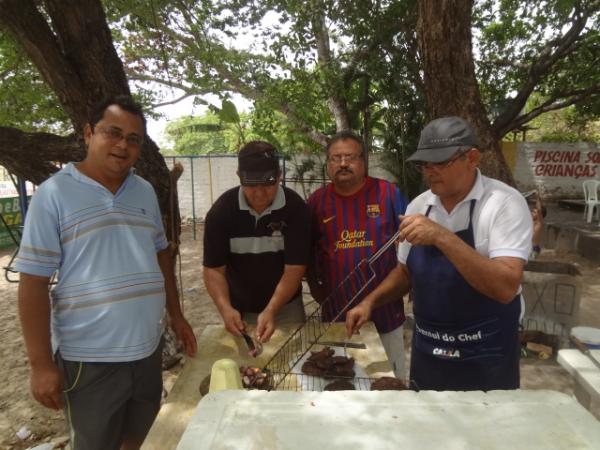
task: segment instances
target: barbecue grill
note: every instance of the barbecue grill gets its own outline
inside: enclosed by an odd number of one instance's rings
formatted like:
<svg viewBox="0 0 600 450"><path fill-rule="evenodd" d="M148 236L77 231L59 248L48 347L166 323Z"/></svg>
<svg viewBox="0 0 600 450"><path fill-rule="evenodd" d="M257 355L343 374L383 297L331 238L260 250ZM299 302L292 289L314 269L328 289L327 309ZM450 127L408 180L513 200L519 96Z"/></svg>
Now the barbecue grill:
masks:
<svg viewBox="0 0 600 450"><path fill-rule="evenodd" d="M356 301L368 286L372 283L376 276L373 265L399 237L399 230L375 253L370 258L361 260L349 274L307 318L305 322L295 330L265 365L263 369L270 377L270 390L319 390L314 388L322 385L322 378L301 373L302 365L298 363L316 346L327 331ZM348 287L353 294L350 299L331 322L322 322L322 311L333 302L339 301L344 292L348 292ZM345 379L352 382L357 390L370 390L371 378L357 376L352 378L344 377L327 377L331 381Z"/></svg>

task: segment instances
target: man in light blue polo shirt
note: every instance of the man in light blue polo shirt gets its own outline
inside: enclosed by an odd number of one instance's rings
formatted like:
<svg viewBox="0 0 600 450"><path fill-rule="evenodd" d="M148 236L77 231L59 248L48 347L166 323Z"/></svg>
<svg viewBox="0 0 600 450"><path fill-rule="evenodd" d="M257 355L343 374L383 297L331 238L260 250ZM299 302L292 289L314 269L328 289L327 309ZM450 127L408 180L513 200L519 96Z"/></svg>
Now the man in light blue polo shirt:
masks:
<svg viewBox="0 0 600 450"><path fill-rule="evenodd" d="M135 449L140 447L159 409L162 389L161 354L162 317L166 306L172 328L190 356L196 353L196 342L193 331L180 310L172 263L154 190L148 182L135 175L132 167L140 154L145 132L145 121L141 108L128 97L116 97L98 104L83 132L88 151L85 160L76 164L70 163L40 186L32 199L16 264L20 272L19 309L25 342L31 366L31 388L35 399L50 409L64 409L69 424L72 449L79 450ZM58 277L57 285L49 292L49 279L56 272Z"/></svg>

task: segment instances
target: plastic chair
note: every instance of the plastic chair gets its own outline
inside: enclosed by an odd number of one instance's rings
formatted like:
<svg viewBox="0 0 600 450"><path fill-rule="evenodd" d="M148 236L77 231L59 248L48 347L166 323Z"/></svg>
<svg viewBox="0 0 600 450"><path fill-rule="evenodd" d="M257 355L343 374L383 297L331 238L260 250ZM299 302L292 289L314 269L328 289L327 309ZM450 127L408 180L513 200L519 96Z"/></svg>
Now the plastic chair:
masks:
<svg viewBox="0 0 600 450"><path fill-rule="evenodd" d="M583 183L583 189L585 201L584 217L589 224L592 220L595 207L596 209L596 214L600 220L600 201L598 192L600 188L600 181L596 180L584 180Z"/></svg>

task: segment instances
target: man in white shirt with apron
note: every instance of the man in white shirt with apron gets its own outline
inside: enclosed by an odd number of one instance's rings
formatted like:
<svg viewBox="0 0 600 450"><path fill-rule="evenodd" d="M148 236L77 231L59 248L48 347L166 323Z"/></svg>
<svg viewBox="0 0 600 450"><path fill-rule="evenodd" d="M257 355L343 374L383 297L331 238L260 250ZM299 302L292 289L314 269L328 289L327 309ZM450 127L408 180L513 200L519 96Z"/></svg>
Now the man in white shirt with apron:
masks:
<svg viewBox="0 0 600 450"><path fill-rule="evenodd" d="M354 333L368 319L373 308L411 290L414 303L415 327L412 346L410 378L416 388L426 390L474 390L515 389L519 387L519 351L518 324L521 306L520 297L522 272L531 249L532 221L525 200L518 191L499 181L483 176L477 168L480 158L477 138L470 124L460 117L444 117L431 122L423 129L417 151L409 158L421 172L430 189L412 201L401 221L401 243L398 250L398 265L373 293L346 315L348 334Z"/></svg>

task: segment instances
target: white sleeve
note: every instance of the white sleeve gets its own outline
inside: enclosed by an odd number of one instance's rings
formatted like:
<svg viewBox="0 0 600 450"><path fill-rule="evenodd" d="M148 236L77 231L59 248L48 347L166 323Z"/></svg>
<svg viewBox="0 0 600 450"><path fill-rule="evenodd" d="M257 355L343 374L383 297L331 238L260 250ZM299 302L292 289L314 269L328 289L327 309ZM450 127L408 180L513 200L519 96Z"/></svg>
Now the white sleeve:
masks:
<svg viewBox="0 0 600 450"><path fill-rule="evenodd" d="M489 244L488 249L490 258L494 258L506 256L520 258L527 261L532 248L532 228L533 224L530 211L524 198L517 192L508 195L500 206L491 212L491 219L489 223Z"/></svg>

